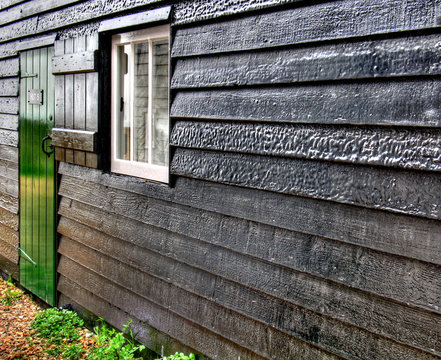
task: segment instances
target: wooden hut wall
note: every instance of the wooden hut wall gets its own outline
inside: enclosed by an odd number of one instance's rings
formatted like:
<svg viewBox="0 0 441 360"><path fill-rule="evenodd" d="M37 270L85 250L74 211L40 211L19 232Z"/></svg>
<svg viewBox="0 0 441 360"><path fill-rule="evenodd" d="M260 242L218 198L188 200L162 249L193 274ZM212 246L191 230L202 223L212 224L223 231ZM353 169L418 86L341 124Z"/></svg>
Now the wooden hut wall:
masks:
<svg viewBox="0 0 441 360"><path fill-rule="evenodd" d="M215 359L402 359L441 359L441 297L440 148L440 46L438 20L441 2L425 0L392 1L374 0L311 1L187 1L173 2L171 100L172 187L73 164L88 165L74 160L87 155L75 149L62 150L64 158L59 167L59 305L71 302L98 314L119 328L131 317L141 340L155 350L193 349ZM94 39L101 19L165 5L166 1L88 1L70 3L59 9L44 8L40 13L0 27L0 68L17 62L15 46L31 34L59 32L57 56L88 51L65 49L81 39ZM95 121L90 129L83 115L55 119L60 129L99 132ZM16 232L16 209L1 203L2 228ZM1 144L0 161L17 164L17 144ZM65 86L74 74L59 73L57 83ZM57 104L69 102L66 89ZM4 75L16 82L17 71ZM16 99L17 93L7 94L0 99ZM8 161L3 148L16 157ZM0 200L9 193L0 188ZM16 135L16 126L7 133ZM7 108L0 103L1 114Z"/></svg>

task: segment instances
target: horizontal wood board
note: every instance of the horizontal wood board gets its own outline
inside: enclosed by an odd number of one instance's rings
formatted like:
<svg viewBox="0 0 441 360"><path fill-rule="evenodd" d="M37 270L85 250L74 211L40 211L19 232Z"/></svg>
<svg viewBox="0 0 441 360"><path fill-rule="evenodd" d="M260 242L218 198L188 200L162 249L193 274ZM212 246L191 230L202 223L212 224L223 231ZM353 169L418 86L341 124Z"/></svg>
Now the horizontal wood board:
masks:
<svg viewBox="0 0 441 360"><path fill-rule="evenodd" d="M301 306L322 314L365 328L378 334L408 342L425 349L437 348L438 336L435 329L430 324L436 323L433 318L439 316L425 311L418 311L396 303L335 284L301 273L290 277L288 284L299 291L286 291L291 295L284 295L280 301L281 292L275 292L261 285L257 285L257 291L250 288L256 288L255 283L245 290L234 274L236 265L230 265L230 261L235 262L238 256L224 255L222 265L227 271L204 265L204 260L198 262L199 254L205 253L206 244L195 244L191 253L193 260L179 255L186 251L168 243L180 243L190 255L190 245L194 240L131 220L123 219L117 215L106 215L105 211L62 198L60 212L62 216L58 229L60 233L132 266L168 281L172 278L174 284L184 288L254 318L289 332L288 328L283 327L277 320L277 311L282 311L287 316L293 306ZM208 240L210 234L207 234L206 242L233 249L244 255L248 254L256 258L268 259L275 263L279 262L261 254L268 250L265 244L257 245L267 232L273 230L257 224L240 225L240 221L224 218L220 234ZM240 242L241 235L230 236L232 240L229 244L222 243L228 229L238 228L238 233L242 234L244 226L252 233L262 237L247 240L247 244L254 243L251 250L244 249L245 242ZM272 239L281 253L300 254L299 250L290 250L282 235ZM270 281L268 287L281 287L285 286L281 277L279 281ZM252 277L249 269L261 269L257 262L246 267L248 276ZM371 313L360 314L359 308L377 309ZM267 304L256 312L255 305L247 306L244 304ZM204 222L216 227L213 221L204 216ZM340 274L352 271L342 265ZM220 249L212 248L207 252L220 252ZM322 252L316 259L327 257ZM226 276L221 281L216 274ZM265 291L274 295L264 295ZM97 228L98 232L87 227ZM254 249L263 249L260 253ZM330 269L338 269L331 265ZM346 251L345 246L340 251ZM67 220L72 217L75 221ZM180 276L173 276L178 272Z"/></svg>
<svg viewBox="0 0 441 360"><path fill-rule="evenodd" d="M377 34L392 33L407 30L412 30L437 27L437 10L438 2L425 0L410 0L404 2L400 0L385 1L379 0L347 0L335 2L326 2L267 13L247 16L242 18L210 23L200 26L177 30L171 54L175 56L185 56L234 51L240 51L270 47L349 38ZM249 29L243 32L236 29Z"/></svg>
<svg viewBox="0 0 441 360"><path fill-rule="evenodd" d="M171 146L218 151L266 155L272 155L282 157L312 159L372 165L377 165L422 170L441 171L441 131L437 130L383 127L362 127L319 125L237 122L189 121L178 120L174 125L170 137Z"/></svg>
<svg viewBox="0 0 441 360"><path fill-rule="evenodd" d="M389 277L399 276L388 284L384 282L379 285L377 280L370 279L370 276L377 276L368 269L370 263L377 263L379 268L382 262L387 263L384 256L365 253L365 257L360 256L356 266L360 267L354 275L354 268L346 271L343 267L341 274L331 268L321 269L320 260L315 264L304 265L299 259L292 258L284 259L282 255L279 260L277 256L269 257L261 253L256 253L251 255L261 258L290 267L298 271L313 273L326 278L375 293L426 308L433 311L437 311L437 305L440 301L437 289L441 285L437 282L436 277L439 270L436 266L421 266L408 261L390 261L396 264L396 275L388 274ZM160 227L170 231L178 232L186 236L196 237L192 234L200 234L198 237L206 241L211 237L217 237L220 244L223 237L222 233L217 234L216 229L220 229L222 217L194 211L174 205L155 201L151 199L141 199L135 200L135 196L118 192L113 192L107 195L98 195L101 188L86 186L80 189L80 185L65 181L60 188L60 194L88 204L92 204L96 207L104 207L107 212L113 211L122 216L130 217L139 221L144 221L150 225ZM175 225L170 225L169 217L164 217L160 215L173 209L177 212L174 217ZM138 207L144 211L133 211L123 203L139 203ZM210 220L213 225L213 230L201 233L204 224ZM418 280L409 277L406 269L410 266L412 268L418 267L418 271L414 270L413 274ZM387 267L377 270L384 275L379 278L384 278L392 269ZM322 246L326 249L330 257L334 247L325 242ZM344 254L339 260L351 267L352 260L344 260ZM422 281L417 291L415 287L418 281ZM356 254L358 250L353 248L349 253ZM247 236L247 226L242 236ZM196 222L189 222L193 218L197 218ZM147 209L143 202L150 204ZM291 249L295 250L295 245L291 244ZM409 281L408 287L403 285ZM215 257L212 262L216 264ZM366 276L365 272L372 274ZM353 255L348 257L353 260ZM207 253L211 252L207 248ZM361 264L366 261L365 265ZM318 247L317 243L313 243Z"/></svg>
<svg viewBox="0 0 441 360"><path fill-rule="evenodd" d="M407 37L375 41L367 41L349 42L327 45L320 44L313 47L280 49L269 49L265 51L237 53L232 54L185 58L177 60L171 84L172 88L216 87L307 82L373 78L385 78L403 76L434 75L441 73L440 59L441 55L439 49L440 43L438 35Z"/></svg>

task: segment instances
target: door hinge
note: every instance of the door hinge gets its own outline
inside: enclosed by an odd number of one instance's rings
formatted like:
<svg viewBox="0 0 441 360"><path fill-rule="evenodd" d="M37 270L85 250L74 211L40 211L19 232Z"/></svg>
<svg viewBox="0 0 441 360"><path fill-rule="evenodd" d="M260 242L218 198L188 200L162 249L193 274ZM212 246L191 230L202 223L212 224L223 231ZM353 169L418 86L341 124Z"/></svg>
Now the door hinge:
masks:
<svg viewBox="0 0 441 360"><path fill-rule="evenodd" d="M27 260L28 261L35 267L37 267L37 263L25 252L22 248L18 247L18 251L19 255L23 255L23 259Z"/></svg>

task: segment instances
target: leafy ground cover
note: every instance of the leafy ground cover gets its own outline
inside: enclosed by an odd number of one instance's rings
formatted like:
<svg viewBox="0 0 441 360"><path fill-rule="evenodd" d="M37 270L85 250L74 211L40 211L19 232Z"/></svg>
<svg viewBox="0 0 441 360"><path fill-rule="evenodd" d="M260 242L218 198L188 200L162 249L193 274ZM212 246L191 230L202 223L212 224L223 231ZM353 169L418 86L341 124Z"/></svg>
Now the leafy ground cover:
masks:
<svg viewBox="0 0 441 360"><path fill-rule="evenodd" d="M124 329L125 335L107 326L104 321L94 328L95 335L86 329L82 320L75 312L53 308L45 309L32 300L30 296L14 286L10 281L4 281L0 276L0 359L10 360L15 359L36 359L59 360L63 359L76 360L82 359L101 360L131 360L142 359L135 356L146 347L136 343L134 336L130 328L130 322L125 325ZM156 360L196 360L195 355L189 354L178 353Z"/></svg>

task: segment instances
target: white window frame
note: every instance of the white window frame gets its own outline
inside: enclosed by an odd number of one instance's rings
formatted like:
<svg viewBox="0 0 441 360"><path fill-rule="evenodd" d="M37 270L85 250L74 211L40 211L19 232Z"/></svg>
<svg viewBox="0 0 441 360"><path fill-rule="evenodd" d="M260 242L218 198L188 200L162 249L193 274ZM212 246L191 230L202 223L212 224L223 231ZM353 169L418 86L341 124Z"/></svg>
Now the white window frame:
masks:
<svg viewBox="0 0 441 360"><path fill-rule="evenodd" d="M151 159L151 151L148 152L149 162L147 163L130 160L117 159L117 130L119 118L120 99L118 95L119 91L118 86L118 71L117 64L118 46L129 44L134 44L139 42L169 39L170 29L169 25L162 25L141 30L117 34L112 36L111 65L111 171L117 173L133 176L165 183L169 183L169 166L163 166L150 163ZM148 133L148 143L151 144L152 138L151 124L152 118L152 77L149 75L149 80ZM130 158L133 159L133 116L130 114L131 127ZM149 74L153 73L152 72L153 61L152 60L153 54L150 47L149 52ZM133 94L134 86L132 83L130 87L131 94L130 98L133 102ZM128 66L131 67L132 60Z"/></svg>

